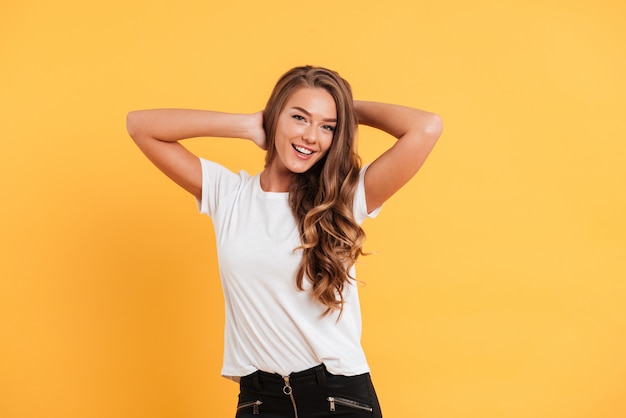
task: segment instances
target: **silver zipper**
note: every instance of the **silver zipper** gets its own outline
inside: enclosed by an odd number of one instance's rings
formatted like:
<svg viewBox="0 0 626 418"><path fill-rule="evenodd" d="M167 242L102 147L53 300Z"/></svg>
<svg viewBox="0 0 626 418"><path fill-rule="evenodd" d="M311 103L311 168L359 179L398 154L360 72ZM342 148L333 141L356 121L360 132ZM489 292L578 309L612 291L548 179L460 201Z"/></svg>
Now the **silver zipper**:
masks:
<svg viewBox="0 0 626 418"><path fill-rule="evenodd" d="M293 395L293 391L289 381L289 376L284 376L285 385L283 388L283 393L288 396L289 396L292 402L294 410L294 414L295 414L294 418L298 418L298 415L296 403Z"/></svg>
<svg viewBox="0 0 626 418"><path fill-rule="evenodd" d="M348 399L337 397L328 397L327 399L330 405L330 410L331 412L335 411L336 404L357 409L364 410L369 412L373 412L373 408L368 405L355 401Z"/></svg>
<svg viewBox="0 0 626 418"><path fill-rule="evenodd" d="M259 407L263 402L259 400L255 400L257 401L248 402L240 404L237 408L237 410L246 409L244 408L252 407L253 409L253 414L256 415L260 414L259 409Z"/></svg>

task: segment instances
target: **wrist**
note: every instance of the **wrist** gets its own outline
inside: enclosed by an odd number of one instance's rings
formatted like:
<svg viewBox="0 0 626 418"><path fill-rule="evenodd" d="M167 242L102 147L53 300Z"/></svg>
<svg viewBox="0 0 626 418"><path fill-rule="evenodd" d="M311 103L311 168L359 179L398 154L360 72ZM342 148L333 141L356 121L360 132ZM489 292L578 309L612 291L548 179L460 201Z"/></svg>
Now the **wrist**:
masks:
<svg viewBox="0 0 626 418"><path fill-rule="evenodd" d="M368 106L370 106L372 102L361 100L355 100L354 103L355 112L357 119L358 123L362 125L371 125L371 118L368 114Z"/></svg>
<svg viewBox="0 0 626 418"><path fill-rule="evenodd" d="M245 123L241 126L245 126L245 136L242 138L248 139L255 143L258 146L263 149L265 149L265 141L266 141L264 128L263 127L263 112L259 111L252 114L245 115Z"/></svg>

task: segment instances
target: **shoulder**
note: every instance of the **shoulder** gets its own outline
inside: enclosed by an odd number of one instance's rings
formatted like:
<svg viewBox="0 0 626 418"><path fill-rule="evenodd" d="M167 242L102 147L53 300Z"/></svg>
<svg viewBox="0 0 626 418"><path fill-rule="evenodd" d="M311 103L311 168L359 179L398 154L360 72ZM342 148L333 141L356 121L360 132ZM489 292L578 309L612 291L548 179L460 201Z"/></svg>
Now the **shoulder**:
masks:
<svg viewBox="0 0 626 418"><path fill-rule="evenodd" d="M226 199L239 193L242 188L253 183L254 179L245 171L241 170L238 174L216 162L200 158L202 174L202 186L201 197L198 202L198 205L201 213L205 213L214 216L218 208Z"/></svg>
<svg viewBox="0 0 626 418"><path fill-rule="evenodd" d="M369 163L360 169L358 182L356 187L353 205L353 211L356 222L360 224L369 218L375 218L381 210L382 205L369 212L367 210L367 203L365 185L365 173L369 167Z"/></svg>
<svg viewBox="0 0 626 418"><path fill-rule="evenodd" d="M253 178L246 170L241 170L237 173L226 167L216 162L199 157L199 159L201 164L203 177L203 182L214 180L218 182L243 182L251 180Z"/></svg>

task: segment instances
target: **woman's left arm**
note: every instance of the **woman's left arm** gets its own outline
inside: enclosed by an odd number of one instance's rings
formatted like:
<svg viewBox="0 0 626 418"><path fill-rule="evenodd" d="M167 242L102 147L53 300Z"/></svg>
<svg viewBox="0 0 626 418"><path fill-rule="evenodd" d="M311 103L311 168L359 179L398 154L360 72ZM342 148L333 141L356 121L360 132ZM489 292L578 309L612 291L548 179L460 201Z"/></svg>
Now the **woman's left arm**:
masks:
<svg viewBox="0 0 626 418"><path fill-rule="evenodd" d="M397 142L370 164L365 175L365 188L368 213L381 205L413 177L423 164L442 132L442 122L438 115L417 109L391 104L363 101L355 101L355 108L359 123L379 129L397 138Z"/></svg>

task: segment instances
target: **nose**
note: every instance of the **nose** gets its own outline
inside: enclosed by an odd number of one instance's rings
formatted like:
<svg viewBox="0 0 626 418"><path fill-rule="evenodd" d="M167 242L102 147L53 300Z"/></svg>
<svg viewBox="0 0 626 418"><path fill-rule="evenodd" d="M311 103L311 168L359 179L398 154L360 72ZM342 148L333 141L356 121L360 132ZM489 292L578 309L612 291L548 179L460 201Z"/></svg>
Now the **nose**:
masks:
<svg viewBox="0 0 626 418"><path fill-rule="evenodd" d="M308 126L307 126L304 131L302 136L303 140L307 141L308 142L315 142L316 140L316 127L312 124Z"/></svg>

